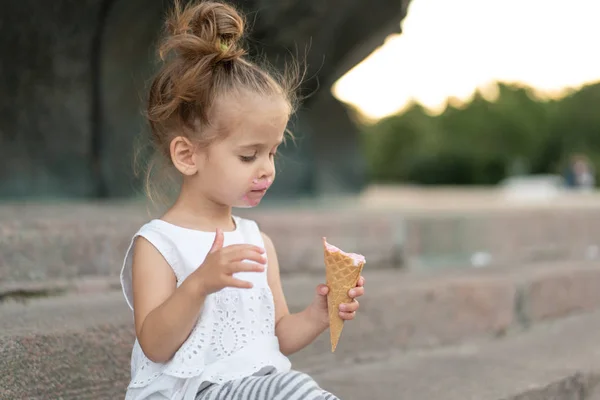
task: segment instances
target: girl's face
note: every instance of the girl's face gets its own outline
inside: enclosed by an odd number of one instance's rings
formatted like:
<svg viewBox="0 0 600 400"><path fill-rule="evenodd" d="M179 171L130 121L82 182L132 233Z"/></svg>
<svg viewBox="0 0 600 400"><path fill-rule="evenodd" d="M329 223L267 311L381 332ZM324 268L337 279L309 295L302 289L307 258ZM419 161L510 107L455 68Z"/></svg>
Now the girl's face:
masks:
<svg viewBox="0 0 600 400"><path fill-rule="evenodd" d="M207 198L219 204L235 207L253 207L259 204L275 177L274 160L278 147L282 142L285 129L287 125L289 112L287 103L280 97L245 96L237 99L225 99L215 105L215 128L227 130L225 138L212 144L207 149L197 150L198 172L194 177L194 186Z"/></svg>

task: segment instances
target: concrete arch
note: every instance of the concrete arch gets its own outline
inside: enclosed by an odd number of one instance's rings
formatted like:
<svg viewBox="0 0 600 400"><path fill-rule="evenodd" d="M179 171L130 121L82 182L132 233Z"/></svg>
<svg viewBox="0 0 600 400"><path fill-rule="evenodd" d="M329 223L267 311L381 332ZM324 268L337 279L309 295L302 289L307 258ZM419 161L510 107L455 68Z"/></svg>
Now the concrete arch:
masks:
<svg viewBox="0 0 600 400"><path fill-rule="evenodd" d="M96 118L92 145L98 159L98 166L102 184L98 187L101 197L129 197L140 182L133 177L132 159L135 140L148 129L143 116L146 88L154 71L155 59L155 44L162 26L162 18L165 10L163 1L129 0L105 0L105 16L96 50L97 66L95 98L96 108L95 112Z"/></svg>

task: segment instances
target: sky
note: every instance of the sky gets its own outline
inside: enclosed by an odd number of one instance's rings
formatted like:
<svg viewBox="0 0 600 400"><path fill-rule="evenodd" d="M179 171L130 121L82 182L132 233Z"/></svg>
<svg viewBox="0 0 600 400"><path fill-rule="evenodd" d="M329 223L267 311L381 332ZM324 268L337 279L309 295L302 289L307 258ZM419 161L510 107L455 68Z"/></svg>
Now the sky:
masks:
<svg viewBox="0 0 600 400"><path fill-rule="evenodd" d="M600 0L412 0L407 15L402 24L403 34L390 36L382 46L341 78L331 89L338 99L355 107L367 118L375 120L400 111L411 101L418 101L433 112L441 112L449 96L464 101L469 99L479 86L486 93L493 95L491 83L497 81L521 83L534 87L543 95L556 97L564 93L566 89L579 87L583 84L600 80L600 54L598 42L600 38Z"/></svg>

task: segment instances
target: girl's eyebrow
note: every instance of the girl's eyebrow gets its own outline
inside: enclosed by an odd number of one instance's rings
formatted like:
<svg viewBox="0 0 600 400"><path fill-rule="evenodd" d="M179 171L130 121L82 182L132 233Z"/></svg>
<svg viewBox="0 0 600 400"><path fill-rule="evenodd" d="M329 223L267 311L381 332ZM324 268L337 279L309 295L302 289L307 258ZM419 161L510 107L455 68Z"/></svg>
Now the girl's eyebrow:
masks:
<svg viewBox="0 0 600 400"><path fill-rule="evenodd" d="M239 146L240 149L246 149L261 148L270 147L265 143L250 143L252 144L247 144ZM282 139L275 144L275 146L279 146L283 141Z"/></svg>
<svg viewBox="0 0 600 400"><path fill-rule="evenodd" d="M260 143L255 143L253 144L248 144L239 146L240 149L248 149L259 148L264 147L264 144Z"/></svg>

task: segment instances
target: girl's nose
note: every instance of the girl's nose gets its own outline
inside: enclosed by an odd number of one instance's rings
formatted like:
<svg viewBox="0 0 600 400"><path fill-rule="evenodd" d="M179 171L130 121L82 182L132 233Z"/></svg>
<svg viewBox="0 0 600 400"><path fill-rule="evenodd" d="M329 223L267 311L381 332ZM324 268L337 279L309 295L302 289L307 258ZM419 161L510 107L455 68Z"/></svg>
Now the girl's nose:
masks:
<svg viewBox="0 0 600 400"><path fill-rule="evenodd" d="M260 175L261 179L268 178L272 178L275 172L275 168L273 159L270 158L266 161L265 161L261 167Z"/></svg>

